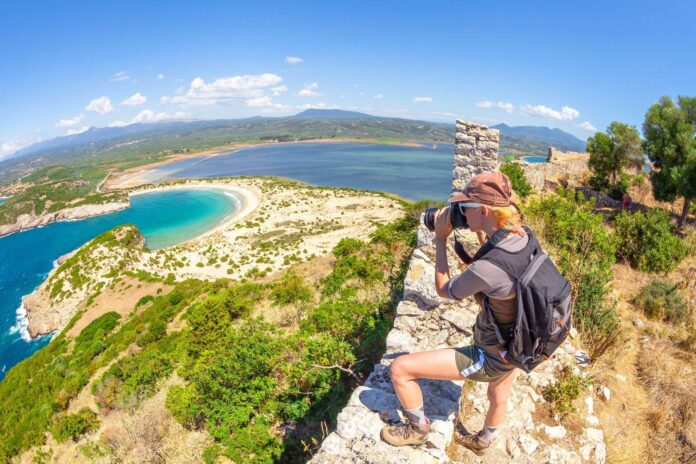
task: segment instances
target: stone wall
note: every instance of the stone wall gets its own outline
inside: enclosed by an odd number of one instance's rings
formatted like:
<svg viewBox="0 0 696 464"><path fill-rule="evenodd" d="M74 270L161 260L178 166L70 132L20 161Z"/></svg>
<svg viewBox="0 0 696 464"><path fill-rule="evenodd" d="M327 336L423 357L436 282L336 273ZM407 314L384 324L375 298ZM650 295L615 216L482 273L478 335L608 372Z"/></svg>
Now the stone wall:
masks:
<svg viewBox="0 0 696 464"><path fill-rule="evenodd" d="M482 172L496 170L498 166L499 131L475 123L462 120L456 120L455 147L452 188L453 192L462 190L472 177Z"/></svg>

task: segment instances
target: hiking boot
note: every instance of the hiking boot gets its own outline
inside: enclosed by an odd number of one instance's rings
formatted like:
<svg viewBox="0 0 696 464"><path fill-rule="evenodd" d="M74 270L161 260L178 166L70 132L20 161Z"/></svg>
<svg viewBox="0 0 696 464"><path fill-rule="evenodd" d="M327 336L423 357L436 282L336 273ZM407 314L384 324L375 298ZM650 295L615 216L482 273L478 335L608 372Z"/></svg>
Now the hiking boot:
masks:
<svg viewBox="0 0 696 464"><path fill-rule="evenodd" d="M491 442L487 442L480 438L481 431L475 434L471 434L465 435L457 430L454 435L455 441L461 445L469 449L479 456L481 456L485 454L492 443L495 439L491 440Z"/></svg>
<svg viewBox="0 0 696 464"><path fill-rule="evenodd" d="M430 429L430 420L427 424L420 426L413 424L407 421L408 422L385 426L381 431L380 435L382 440L394 446L419 445L426 443L427 441Z"/></svg>

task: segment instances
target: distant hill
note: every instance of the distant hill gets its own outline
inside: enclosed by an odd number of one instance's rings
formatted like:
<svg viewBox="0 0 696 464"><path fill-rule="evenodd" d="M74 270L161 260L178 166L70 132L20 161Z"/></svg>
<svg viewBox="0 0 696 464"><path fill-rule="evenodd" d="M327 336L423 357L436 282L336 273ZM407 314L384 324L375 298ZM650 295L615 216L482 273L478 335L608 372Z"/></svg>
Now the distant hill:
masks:
<svg viewBox="0 0 696 464"><path fill-rule="evenodd" d="M354 111L310 109L289 117L256 117L240 119L184 121L174 121L158 123L141 123L120 127L92 128L81 134L59 137L35 144L18 151L13 157L0 161L0 182L16 178L38 167L56 164L85 163L107 163L115 160L132 162L153 161L167 154L205 150L245 142L284 141L318 139L352 139L379 140L385 142L419 142L452 143L454 138L454 124L448 124L398 118L380 117ZM543 127L512 127L502 124L494 127L501 130L501 151L546 155L549 145L561 150L584 151L584 143L573 136L560 130Z"/></svg>
<svg viewBox="0 0 696 464"><path fill-rule="evenodd" d="M505 124L500 124L492 127L499 130L502 138L506 139L507 145L520 145L520 148L523 152L525 146L543 144L554 147L562 151L570 151L585 152L586 143L573 135L556 128L552 129L547 127L539 126L509 126Z"/></svg>

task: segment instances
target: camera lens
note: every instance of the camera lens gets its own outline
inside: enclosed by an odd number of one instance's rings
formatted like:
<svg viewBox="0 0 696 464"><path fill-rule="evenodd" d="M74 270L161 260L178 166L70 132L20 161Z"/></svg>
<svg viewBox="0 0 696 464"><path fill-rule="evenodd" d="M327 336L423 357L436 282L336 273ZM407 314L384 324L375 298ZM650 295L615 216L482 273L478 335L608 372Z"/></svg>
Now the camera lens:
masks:
<svg viewBox="0 0 696 464"><path fill-rule="evenodd" d="M439 208L434 207L432 208L427 208L424 213L423 222L426 227L431 231L434 231L435 225L435 219Z"/></svg>

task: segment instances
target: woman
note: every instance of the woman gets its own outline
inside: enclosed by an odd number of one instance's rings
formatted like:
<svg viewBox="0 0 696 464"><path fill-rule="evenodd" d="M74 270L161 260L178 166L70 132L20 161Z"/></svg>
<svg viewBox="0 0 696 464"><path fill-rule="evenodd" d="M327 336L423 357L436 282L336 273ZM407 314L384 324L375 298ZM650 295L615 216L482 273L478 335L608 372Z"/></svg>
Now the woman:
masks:
<svg viewBox="0 0 696 464"><path fill-rule="evenodd" d="M515 369L505 361L505 347L499 337L514 326L517 314L514 278L491 262L484 259L476 260L462 273L450 279L447 261L447 238L452 231L449 211L441 209L435 223L436 264L435 283L438 296L458 300L473 296L482 305L486 304L491 311L482 311L478 314L474 328L474 344L466 347L430 351L405 355L395 359L391 366L392 381L408 421L403 424L385 427L381 434L383 440L395 446L425 444L431 424L424 413L422 393L416 379L458 380L467 379L489 383L488 390L489 406L483 428L478 433L466 436L455 434L456 441L482 456L496 437L497 428L506 413L508 395L515 376ZM529 238L522 227L518 210L511 201L512 190L508 176L499 172L487 172L474 177L460 193L450 198L448 208L458 207L466 217L469 227L473 232L484 233L489 239L489 245L509 253L525 253ZM496 335L496 325L500 332Z"/></svg>

